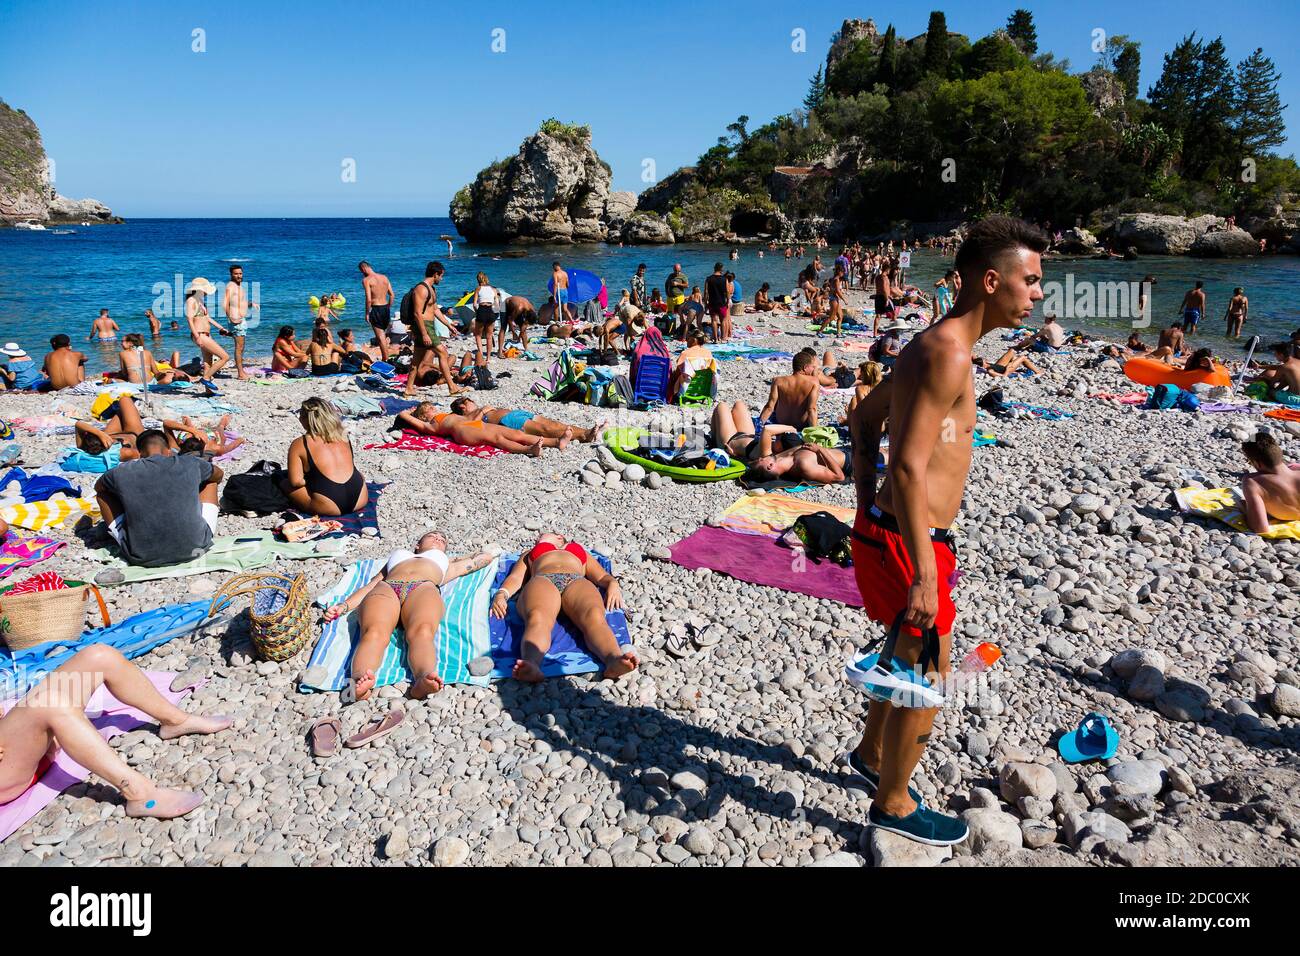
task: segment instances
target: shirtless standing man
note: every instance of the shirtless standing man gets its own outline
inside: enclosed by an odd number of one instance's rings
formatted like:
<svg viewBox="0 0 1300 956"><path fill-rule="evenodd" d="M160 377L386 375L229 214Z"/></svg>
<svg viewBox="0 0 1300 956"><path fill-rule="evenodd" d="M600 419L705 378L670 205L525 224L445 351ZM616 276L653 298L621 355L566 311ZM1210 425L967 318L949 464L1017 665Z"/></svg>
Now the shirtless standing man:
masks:
<svg viewBox="0 0 1300 956"><path fill-rule="evenodd" d="M113 341L120 326L109 315L109 310L105 308L100 310L99 316L92 323L92 328L87 340L106 341Z"/></svg>
<svg viewBox="0 0 1300 956"><path fill-rule="evenodd" d="M455 385L450 357L437 329L437 323L441 323L452 336L456 334L455 327L438 305L436 288L446 271L440 262L431 261L426 267L424 280L410 290L410 322L405 315L401 318L410 326L413 343L413 355L404 395L411 398L420 379L437 363L449 390L450 397L466 390Z"/></svg>
<svg viewBox="0 0 1300 956"><path fill-rule="evenodd" d="M817 403L820 393L820 373L814 354L802 352L794 356L792 363L793 374L775 378L772 383L768 399L760 414L760 422L787 425L800 429L817 425Z"/></svg>
<svg viewBox="0 0 1300 956"><path fill-rule="evenodd" d="M85 377L85 365L87 358L85 354L71 349L69 336L63 334L56 334L50 340L52 350L45 358L42 370L49 380L51 389L60 389L72 387L83 381Z"/></svg>
<svg viewBox="0 0 1300 956"><path fill-rule="evenodd" d="M971 356L977 340L995 329L1020 327L1030 316L1035 302L1042 299L1040 254L1048 248L1048 237L1035 227L1007 217L991 217L972 226L954 261L965 281L951 312L913 338L900 357L891 381L873 390L856 408L851 423L859 499L852 541L854 564L867 615L886 628L903 620L895 655L908 665L948 676L955 608L950 596L956 565L950 528L958 513L971 461L971 442L976 416ZM928 741L937 708L901 705L905 703L874 699L869 706L863 739L848 757L849 768L866 782L873 796L868 818L874 826L929 845L953 845L967 838L966 823L923 806L908 782ZM887 418L891 449L886 476L878 492L875 487L875 462ZM937 630L939 647L924 648L923 631Z"/></svg>
<svg viewBox="0 0 1300 956"><path fill-rule="evenodd" d="M161 321L156 317L151 309L146 309L145 313L145 317L148 322L151 336L155 338L161 337L162 333Z"/></svg>
<svg viewBox="0 0 1300 956"><path fill-rule="evenodd" d="M883 316L892 316L893 307L892 302L893 290L890 283L890 270L883 265L875 278L875 290L873 298L874 311L872 336L878 335L880 321Z"/></svg>
<svg viewBox="0 0 1300 956"><path fill-rule="evenodd" d="M568 317L568 292L569 278L567 273L562 267L559 261L553 262L552 283L555 306L554 315L556 321L566 321Z"/></svg>
<svg viewBox="0 0 1300 956"><path fill-rule="evenodd" d="M1182 304L1183 331L1187 334L1196 331L1198 323L1204 315L1206 304L1206 297L1203 288L1204 284L1202 280L1197 280L1193 289L1188 291L1185 295Z"/></svg>
<svg viewBox="0 0 1300 956"><path fill-rule="evenodd" d="M1227 324L1227 336L1234 339L1240 338L1243 326L1248 314L1249 302L1242 287L1236 287L1228 305L1225 317Z"/></svg>
<svg viewBox="0 0 1300 956"><path fill-rule="evenodd" d="M389 362L390 348L387 336L387 330L391 321L391 307L394 297L391 283L386 275L376 272L368 262L362 261L359 265L365 299L365 314L372 327L379 346L382 361Z"/></svg>
<svg viewBox="0 0 1300 956"><path fill-rule="evenodd" d="M188 286L185 307L185 313L192 340L200 349L203 377L210 379L229 363L229 354L212 338L211 329L215 324L220 332L225 332L209 314L205 297L215 292L215 286L204 277L195 277Z"/></svg>
<svg viewBox="0 0 1300 956"><path fill-rule="evenodd" d="M537 320L537 313L530 300L523 296L508 296L503 303L504 310L503 318L499 325L499 341L498 356L504 358L508 330L514 328L518 334L522 349L528 349L527 325Z"/></svg>
<svg viewBox="0 0 1300 956"><path fill-rule="evenodd" d="M250 304L243 282L243 267L236 264L229 267L230 280L225 287L223 298L223 312L230 323L230 330L234 338L236 372L238 380L247 380L250 376L244 371L243 360L247 331L250 326L248 322L250 310L257 308L256 303Z"/></svg>

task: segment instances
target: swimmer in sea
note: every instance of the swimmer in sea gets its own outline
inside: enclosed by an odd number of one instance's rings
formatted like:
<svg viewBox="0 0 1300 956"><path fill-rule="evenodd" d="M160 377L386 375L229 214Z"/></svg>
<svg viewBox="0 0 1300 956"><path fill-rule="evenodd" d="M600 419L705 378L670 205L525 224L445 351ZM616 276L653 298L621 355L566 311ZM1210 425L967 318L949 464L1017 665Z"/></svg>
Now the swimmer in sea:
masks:
<svg viewBox="0 0 1300 956"><path fill-rule="evenodd" d="M110 317L108 308L102 308L98 317L93 321L91 332L86 340L109 341L115 340L119 325Z"/></svg>

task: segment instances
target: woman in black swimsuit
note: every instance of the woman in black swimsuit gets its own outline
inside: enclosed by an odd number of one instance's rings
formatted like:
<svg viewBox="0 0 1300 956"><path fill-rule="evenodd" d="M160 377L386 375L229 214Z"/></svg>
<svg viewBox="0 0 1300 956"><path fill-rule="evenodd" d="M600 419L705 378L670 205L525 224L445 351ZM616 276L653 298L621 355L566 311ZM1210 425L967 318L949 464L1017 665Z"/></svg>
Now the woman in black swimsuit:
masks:
<svg viewBox="0 0 1300 956"><path fill-rule="evenodd" d="M725 449L733 458L748 464L754 462L763 456L770 456L789 439L780 436L787 435L794 439L798 438L797 430L791 426L770 423L765 425L760 435L754 431L755 423L746 404L742 400L734 403L717 402L712 417L712 441L714 446Z"/></svg>
<svg viewBox="0 0 1300 956"><path fill-rule="evenodd" d="M323 399L314 396L303 401L298 417L306 435L292 442L288 454L288 477L281 487L296 509L320 516L334 516L356 513L368 503L368 493L364 478L354 464L352 447L337 411Z"/></svg>
<svg viewBox="0 0 1300 956"><path fill-rule="evenodd" d="M312 340L309 347L313 375L320 376L340 374L341 369L341 361L347 357L346 351L332 341L328 327L319 325L314 328Z"/></svg>

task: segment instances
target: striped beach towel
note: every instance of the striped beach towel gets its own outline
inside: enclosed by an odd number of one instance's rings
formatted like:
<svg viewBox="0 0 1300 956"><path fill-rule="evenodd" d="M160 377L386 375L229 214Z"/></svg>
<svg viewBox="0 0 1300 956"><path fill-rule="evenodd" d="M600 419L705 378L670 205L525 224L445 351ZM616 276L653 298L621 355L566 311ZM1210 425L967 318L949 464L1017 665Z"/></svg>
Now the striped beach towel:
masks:
<svg viewBox="0 0 1300 956"><path fill-rule="evenodd" d="M11 526L37 532L47 528L60 526L70 517L80 518L83 514L98 518L99 510L97 502L87 498L66 498L60 499L28 503L16 503L0 509L0 516Z"/></svg>
<svg viewBox="0 0 1300 956"><path fill-rule="evenodd" d="M456 579L441 589L445 610L438 634L438 671L444 683L488 684L489 676L475 677L468 672L469 661L488 654L490 647L488 612L491 585L499 562L495 560L480 570ZM350 676L352 654L358 639L356 611L326 624L310 658L298 688L304 692L343 690ZM365 559L352 565L335 586L317 597L316 604L326 607L339 603L369 582L383 567L384 559ZM378 687L412 680L406 657L404 638L400 627L393 632L376 675Z"/></svg>
<svg viewBox="0 0 1300 956"><path fill-rule="evenodd" d="M769 493L764 495L745 495L722 511L721 527L744 534L777 537L796 522L799 517L821 511L827 512L851 526L855 516L853 508L794 498L786 494Z"/></svg>

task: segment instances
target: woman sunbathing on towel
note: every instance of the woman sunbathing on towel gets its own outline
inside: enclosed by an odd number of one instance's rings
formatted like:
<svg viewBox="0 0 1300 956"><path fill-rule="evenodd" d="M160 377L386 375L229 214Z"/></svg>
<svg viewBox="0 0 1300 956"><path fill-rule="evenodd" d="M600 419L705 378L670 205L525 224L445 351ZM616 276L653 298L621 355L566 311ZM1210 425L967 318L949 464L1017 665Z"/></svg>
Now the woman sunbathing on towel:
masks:
<svg viewBox="0 0 1300 956"><path fill-rule="evenodd" d="M778 437L785 434L797 436L797 430L792 426L773 423L765 424L761 436L755 433L753 419L746 404L741 400L734 403L717 402L712 417L712 439L715 446L723 448L734 458L747 463L752 463L764 456L771 456L779 445Z"/></svg>
<svg viewBox="0 0 1300 956"><path fill-rule="evenodd" d="M805 443L797 447L758 458L748 470L745 477L749 481L758 483L779 480L800 484L806 482L829 484L853 481L853 462L851 448L830 448L813 443Z"/></svg>
<svg viewBox="0 0 1300 956"><path fill-rule="evenodd" d="M598 561L590 558L582 546L553 533L544 533L530 552L520 558L494 595L491 610L492 616L506 618L509 600L517 595L516 607L525 624L520 656L511 675L521 681L536 683L543 679L541 664L551 645L553 628L561 611L580 630L589 653L604 662L604 676L613 679L630 672L640 664L634 650L621 648L606 619L606 612L623 607L621 592L617 578L605 571Z"/></svg>
<svg viewBox="0 0 1300 956"><path fill-rule="evenodd" d="M116 699L147 714L159 723L159 735L164 741L190 734L214 734L228 729L233 723L229 717L192 715L167 701L143 673L114 648L100 644L83 649L33 688L26 697L0 718L0 806L13 802L31 788L53 763L60 749L123 794L127 817L175 818L190 813L203 802L202 794L162 788L141 773L131 768L91 723L84 710L97 689L105 685Z"/></svg>
<svg viewBox="0 0 1300 956"><path fill-rule="evenodd" d="M163 421L164 431L172 448L182 453L201 453L216 457L226 455L246 442L242 436L227 440L226 433L232 416L228 414L223 416L215 429L207 429L195 425L189 417L183 417L180 422L172 421Z"/></svg>
<svg viewBox="0 0 1300 956"><path fill-rule="evenodd" d="M120 444L120 461L128 461L140 458L134 442L145 429L137 408L131 396L123 394L103 411L99 417L105 426L102 430L89 422L79 421L75 423L75 445L90 456L102 454L116 444Z"/></svg>
<svg viewBox="0 0 1300 956"><path fill-rule="evenodd" d="M359 640L353 655L350 681L341 694L345 705L369 698L390 637L399 624L403 628L409 666L414 678L407 693L411 699L421 700L441 690L443 684L437 673L436 637L445 610L439 586L486 566L494 556L485 551L468 558L449 559L446 553L447 540L439 532L429 532L418 538L415 551L394 550L379 574L344 601L325 610L324 619L327 623L358 608Z"/></svg>
<svg viewBox="0 0 1300 956"><path fill-rule="evenodd" d="M539 436L557 441L564 439L590 443L600 441L607 426L605 419L588 429L566 424L526 410L479 406L471 398L459 397L450 403L451 412L469 420L479 419L486 422L521 431L530 436Z"/></svg>
<svg viewBox="0 0 1300 956"><path fill-rule="evenodd" d="M1040 374L1042 370L1037 367L1027 358L1013 349L1007 349L996 363L990 363L981 357L972 358L972 364L976 367L984 369L987 374L994 377L1008 377L1023 369L1027 369L1034 375Z"/></svg>
<svg viewBox="0 0 1300 956"><path fill-rule="evenodd" d="M568 438L549 438L527 434L523 431L449 412L439 412L432 403L424 402L412 410L400 412L396 417L395 426L422 434L442 437L466 446L488 445L508 452L540 457L543 447L567 448Z"/></svg>

